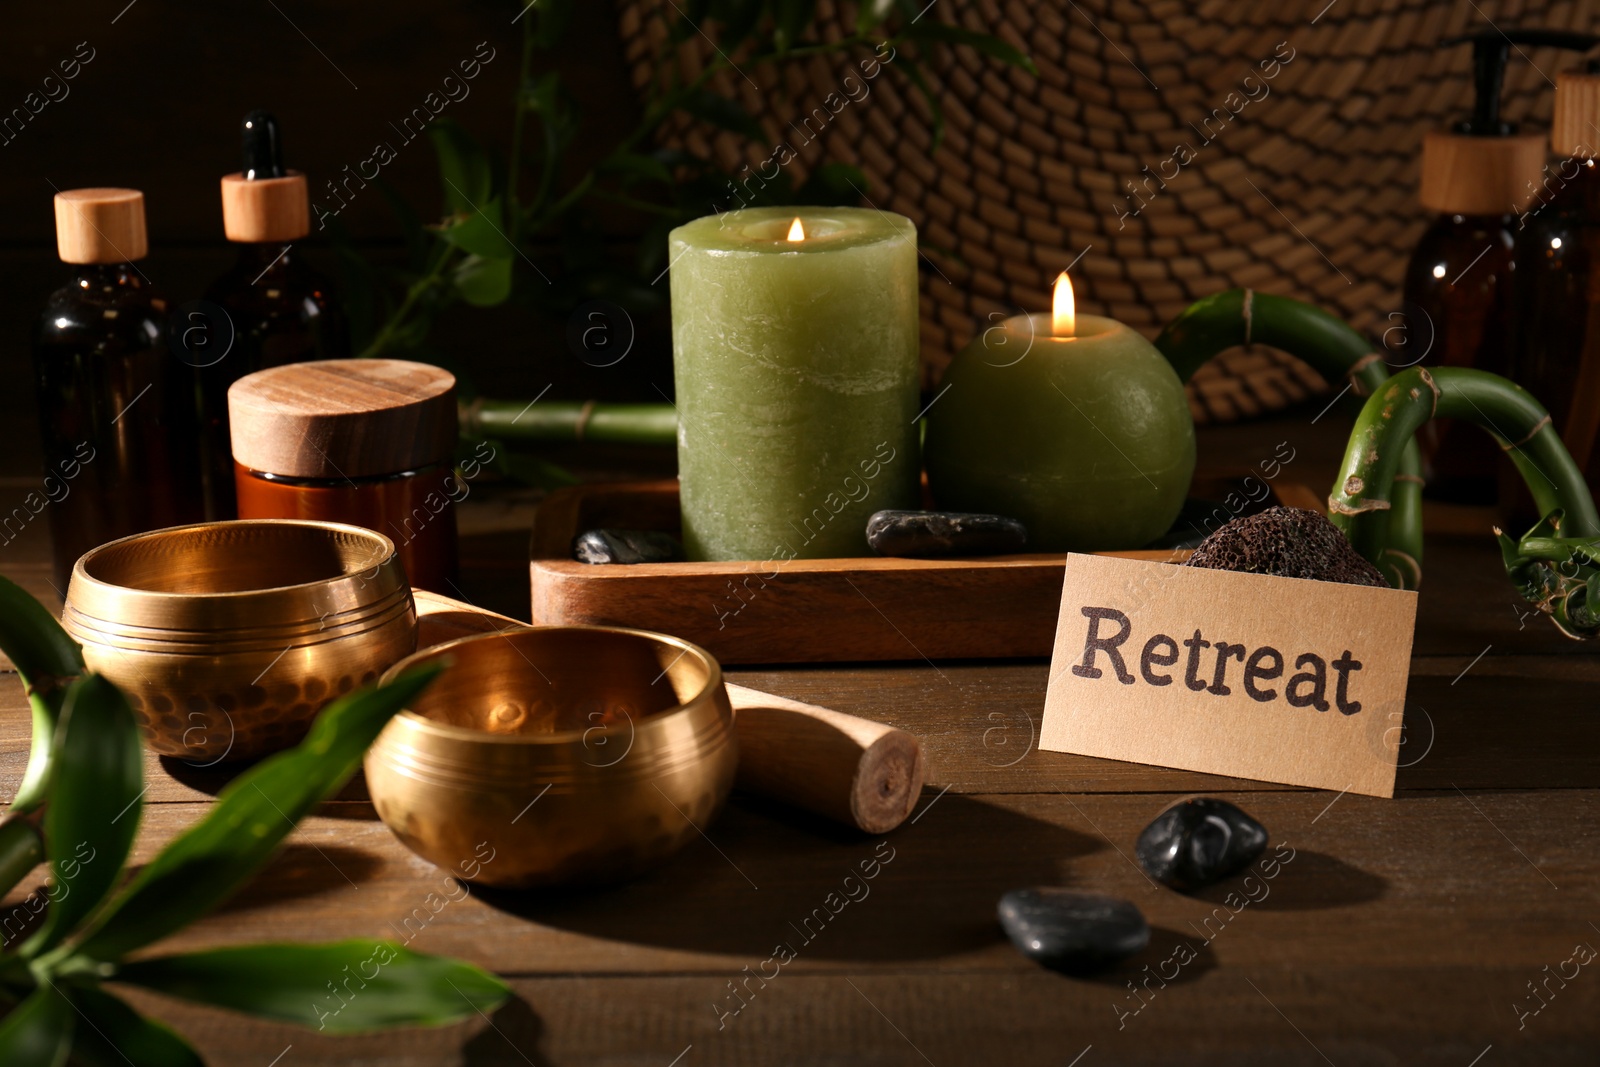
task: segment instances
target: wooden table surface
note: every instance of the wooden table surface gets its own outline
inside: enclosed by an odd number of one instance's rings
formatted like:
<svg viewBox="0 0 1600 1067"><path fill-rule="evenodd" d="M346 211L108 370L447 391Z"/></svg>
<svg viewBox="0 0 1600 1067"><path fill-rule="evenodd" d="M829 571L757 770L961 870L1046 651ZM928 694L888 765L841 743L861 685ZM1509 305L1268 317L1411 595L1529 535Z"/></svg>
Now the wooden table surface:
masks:
<svg viewBox="0 0 1600 1067"><path fill-rule="evenodd" d="M1044 662L905 663L729 671L731 681L893 723L925 739L929 781L913 821L883 839L860 836L739 796L707 833L661 870L622 887L576 893L517 894L461 888L402 847L375 817L359 780L298 830L281 856L238 897L162 946L188 948L255 941L393 937L425 951L466 957L505 976L517 996L495 1015L449 1028L337 1039L128 990L129 998L178 1027L215 1065L408 1064L623 1064L662 1067L726 1064L1100 1065L1105 1064L1434 1064L1456 1067L1600 1062L1600 962L1570 976L1575 948L1600 945L1600 669L1595 647L1565 640L1543 619L1521 614L1486 531L1470 538L1430 538L1396 798L1387 800L1263 784L1034 750L1048 669ZM1191 898L1152 884L1130 859L1136 834L1166 804L1194 791L1229 798L1265 822L1282 864L1242 908L1223 901L1237 881ZM995 903L1005 890L1034 884L1091 888L1134 900L1154 928L1148 949L1106 976L1078 980L1043 971L1015 952L996 926ZM463 518L467 595L525 618L525 504L484 493L468 501ZM1337 439L1308 416L1202 434L1207 464L1245 467L1287 438L1299 449L1294 476L1329 485ZM228 776L151 757L137 864L199 816ZM850 902L771 979L750 977L864 858L888 858L866 897ZM30 726L15 675L0 682L0 797L13 792L24 767ZM43 531L31 528L0 551L0 570L48 596ZM32 480L15 471L0 487L6 509ZM1171 962L1181 942L1196 954L1185 966ZM8 897L7 908L40 883L35 877Z"/></svg>

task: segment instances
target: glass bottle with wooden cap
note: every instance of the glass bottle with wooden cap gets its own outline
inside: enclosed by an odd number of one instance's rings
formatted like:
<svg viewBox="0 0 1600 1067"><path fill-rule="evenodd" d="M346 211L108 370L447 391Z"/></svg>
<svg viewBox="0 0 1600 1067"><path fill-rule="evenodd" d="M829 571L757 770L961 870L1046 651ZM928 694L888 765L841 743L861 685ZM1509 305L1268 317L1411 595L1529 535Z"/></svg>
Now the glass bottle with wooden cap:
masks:
<svg viewBox="0 0 1600 1067"><path fill-rule="evenodd" d="M457 434L455 379L449 372L427 364L385 359L350 359L308 362L257 371L232 384L227 396L239 516L244 519L283 518L330 520L364 526L392 539L412 586L459 596L453 585L457 570L455 502L465 496L465 485L455 474L452 460Z"/></svg>
<svg viewBox="0 0 1600 1067"><path fill-rule="evenodd" d="M1404 279L1406 329L1386 331L1390 365L1397 369L1417 363L1471 367L1505 375L1512 322L1512 269L1518 214L1529 206L1543 173L1547 145L1542 133L1522 133L1500 116L1500 98L1511 47L1524 44L1586 49L1597 43L1592 36L1561 31L1493 29L1445 40L1443 46L1472 43L1475 99L1471 115L1447 130L1428 131L1422 141L1419 201L1436 215L1412 254ZM1429 496L1461 503L1493 503L1497 452L1492 441L1473 427L1462 429L1446 420L1427 424L1417 436L1427 469Z"/></svg>
<svg viewBox="0 0 1600 1067"><path fill-rule="evenodd" d="M295 246L310 233L309 195L305 176L284 166L280 128L271 113L256 109L242 123L243 170L221 178L222 213L227 240L242 246L236 264L207 290L206 299L222 308L228 317L233 347L215 363L198 367L198 398L204 430L201 443L208 518L231 518L236 510L227 415L227 390L234 381L256 370L312 360L350 356L346 321L326 279L306 264Z"/></svg>
<svg viewBox="0 0 1600 1067"><path fill-rule="evenodd" d="M1517 329L1510 376L1546 405L1565 446L1592 486L1600 485L1600 265L1600 81L1600 61L1591 60L1582 68L1557 74L1551 135L1552 148L1561 159L1547 170L1538 201L1527 210L1528 224L1519 239L1515 261Z"/></svg>
<svg viewBox="0 0 1600 1067"><path fill-rule="evenodd" d="M64 593L77 557L102 543L129 535L202 518L194 417L183 368L167 350L167 306L135 263L147 254L143 193L132 189L92 188L59 192L54 199L59 257L79 269L71 282L51 295L34 331L35 375L45 463L43 488L24 497L25 520L48 511L57 591ZM21 532L7 525L7 540ZM15 510L7 522L19 521Z"/></svg>

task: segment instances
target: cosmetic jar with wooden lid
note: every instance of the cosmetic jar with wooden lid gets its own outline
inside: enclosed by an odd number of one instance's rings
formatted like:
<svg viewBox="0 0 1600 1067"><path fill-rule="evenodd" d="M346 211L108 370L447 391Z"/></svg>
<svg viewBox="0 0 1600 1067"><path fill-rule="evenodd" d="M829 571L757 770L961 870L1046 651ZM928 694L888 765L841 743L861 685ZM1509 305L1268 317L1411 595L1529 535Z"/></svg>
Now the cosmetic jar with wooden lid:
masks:
<svg viewBox="0 0 1600 1067"><path fill-rule="evenodd" d="M457 431L455 380L449 372L427 364L387 359L347 359L307 362L262 370L241 378L228 389L228 409L239 517L313 519L362 525L392 539L412 587L451 593L458 568L455 505L467 489L452 467Z"/></svg>

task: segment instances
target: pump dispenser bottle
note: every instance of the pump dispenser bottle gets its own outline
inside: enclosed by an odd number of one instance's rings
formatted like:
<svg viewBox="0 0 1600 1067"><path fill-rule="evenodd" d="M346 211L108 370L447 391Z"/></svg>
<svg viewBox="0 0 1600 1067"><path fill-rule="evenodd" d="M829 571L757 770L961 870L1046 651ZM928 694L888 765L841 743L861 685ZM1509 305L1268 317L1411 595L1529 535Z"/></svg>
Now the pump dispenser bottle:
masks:
<svg viewBox="0 0 1600 1067"><path fill-rule="evenodd" d="M1436 216L1417 245L1405 274L1406 347L1392 351L1391 363L1399 368L1420 361L1428 365L1471 367L1505 375L1508 370L1513 318L1513 276L1517 229L1543 175L1545 139L1541 133L1521 133L1500 117L1500 96L1511 47L1521 44L1587 49L1597 42L1595 37L1559 31L1491 30L1446 40L1443 45L1472 44L1475 99L1471 116L1446 131L1430 131L1423 139L1419 200ZM1442 420L1428 423L1419 434L1431 498L1458 503L1487 504L1495 501L1497 450L1492 440L1474 429Z"/></svg>
<svg viewBox="0 0 1600 1067"><path fill-rule="evenodd" d="M1529 223L1519 236L1517 254L1517 332L1512 354L1512 377L1545 404L1564 443L1592 488L1600 489L1600 259L1600 64L1592 59L1582 68L1557 75L1551 136L1552 148L1560 160L1548 169L1540 188L1540 199L1529 210Z"/></svg>
<svg viewBox="0 0 1600 1067"><path fill-rule="evenodd" d="M332 298L329 282L304 262L297 244L310 232L309 196L305 175L284 167L281 134L275 117L259 109L248 114L242 123L243 169L220 179L225 236L242 247L234 267L210 286L205 299L222 308L230 321L234 347L218 363L200 369L197 393L204 427L202 449L208 518L233 518L236 512L235 486L229 440L227 393L230 385L245 375L264 368L349 355L346 319Z"/></svg>
<svg viewBox="0 0 1600 1067"><path fill-rule="evenodd" d="M147 530L196 521L202 518L194 423L184 366L167 350L167 304L136 264L147 252L143 194L132 189L94 188L64 191L54 196L59 257L78 268L72 282L51 294L34 332L35 378L45 464L43 495L36 513L46 513L51 533L54 586L63 597L75 562L85 552L105 542Z"/></svg>

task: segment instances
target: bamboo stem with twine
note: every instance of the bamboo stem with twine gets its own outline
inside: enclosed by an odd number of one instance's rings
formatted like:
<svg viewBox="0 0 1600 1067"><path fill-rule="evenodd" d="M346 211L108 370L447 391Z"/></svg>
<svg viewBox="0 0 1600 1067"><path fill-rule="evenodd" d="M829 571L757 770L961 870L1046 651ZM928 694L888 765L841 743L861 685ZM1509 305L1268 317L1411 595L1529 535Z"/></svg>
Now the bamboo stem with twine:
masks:
<svg viewBox="0 0 1600 1067"><path fill-rule="evenodd" d="M611 403L592 401L556 401L530 402L479 398L459 406L460 434L470 439L493 438L500 440L550 443L580 441L600 443L664 446L676 445L678 419L673 405L662 403Z"/></svg>
<svg viewBox="0 0 1600 1067"><path fill-rule="evenodd" d="M1258 343L1276 348L1302 359L1332 385L1340 385L1359 396L1372 396L1389 377L1390 366L1363 336L1335 316L1304 302L1245 289L1231 289L1196 302L1166 326L1154 343L1186 384L1199 367L1226 349ZM1407 437L1396 451L1398 459L1389 507L1371 520L1376 540L1384 546L1377 557L1368 556L1395 588L1415 589L1420 582L1422 554L1421 461L1417 445Z"/></svg>
<svg viewBox="0 0 1600 1067"><path fill-rule="evenodd" d="M1600 517L1583 475L1561 441L1545 408L1521 386L1488 372L1456 367L1413 367L1390 378L1367 401L1356 422L1338 478L1329 497L1329 516L1364 556L1374 562L1385 553L1394 526L1383 521L1391 511L1404 456L1402 446L1413 441L1417 429L1433 418L1450 418L1475 425L1489 433L1508 454L1531 491L1543 519L1518 541L1496 529L1508 575L1526 600L1548 615L1562 632L1577 638L1600 637Z"/></svg>

